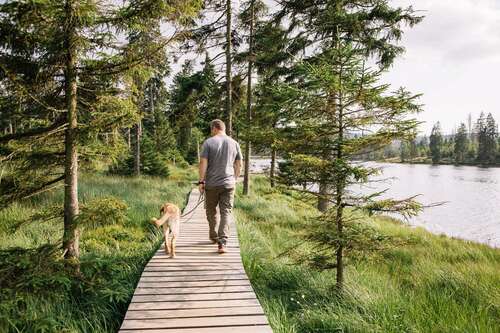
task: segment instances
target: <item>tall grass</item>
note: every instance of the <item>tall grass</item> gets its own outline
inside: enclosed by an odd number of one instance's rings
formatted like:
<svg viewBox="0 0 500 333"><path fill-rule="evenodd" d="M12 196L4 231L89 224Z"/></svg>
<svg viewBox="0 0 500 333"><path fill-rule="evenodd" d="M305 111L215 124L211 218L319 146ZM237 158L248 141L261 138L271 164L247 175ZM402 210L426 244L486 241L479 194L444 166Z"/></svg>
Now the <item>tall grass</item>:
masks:
<svg viewBox="0 0 500 333"><path fill-rule="evenodd" d="M24 220L41 208L62 203L62 190L57 190L14 205L0 213L0 332L116 332L120 324L144 266L160 244L161 234L149 225L148 220L158 214L159 206L166 201L174 202L183 207L193 179L192 170L179 170L174 168L168 180L160 178L128 178L108 176L101 174L88 174L81 176L80 201L85 203L97 197L112 195L122 199L128 206L126 223L83 229L81 237L81 274L66 269L60 259L61 251L45 244L59 244L62 236L62 220L56 220L43 223L26 223L13 232L11 227Z"/></svg>
<svg viewBox="0 0 500 333"><path fill-rule="evenodd" d="M346 292L340 297L335 290L335 275L333 271L315 271L296 262L307 252L307 246L300 246L293 256L286 251L302 242L301 235L317 213L312 205L302 202L290 193L282 193L270 189L264 178L254 180L252 196L246 197L240 195L236 201L236 208L239 234L245 267L273 328L275 333L296 332L483 332L500 332L500 250L477 244L431 234L420 228L414 229L388 218L364 218L365 222L373 224L383 233L402 240L403 245L389 247L381 252L350 260L346 272Z"/></svg>

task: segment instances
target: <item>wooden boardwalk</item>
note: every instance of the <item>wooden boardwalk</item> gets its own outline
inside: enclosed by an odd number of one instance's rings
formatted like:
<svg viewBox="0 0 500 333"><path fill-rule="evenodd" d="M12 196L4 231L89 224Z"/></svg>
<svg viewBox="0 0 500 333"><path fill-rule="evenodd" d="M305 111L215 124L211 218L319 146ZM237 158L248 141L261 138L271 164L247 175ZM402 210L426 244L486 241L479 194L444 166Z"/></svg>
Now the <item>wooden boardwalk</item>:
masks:
<svg viewBox="0 0 500 333"><path fill-rule="evenodd" d="M206 220L202 203L193 213L182 219L180 236L177 242L177 258L169 259L162 248L154 255L145 268L134 294L119 332L137 333L142 332L153 333L160 332L171 333L175 332L182 333L272 333L266 317L243 268L235 224L231 225L232 235L228 242L228 252L222 255L216 254L217 246L208 242L208 224ZM196 189L190 195L188 203L184 211L188 212L198 203L199 193Z"/></svg>

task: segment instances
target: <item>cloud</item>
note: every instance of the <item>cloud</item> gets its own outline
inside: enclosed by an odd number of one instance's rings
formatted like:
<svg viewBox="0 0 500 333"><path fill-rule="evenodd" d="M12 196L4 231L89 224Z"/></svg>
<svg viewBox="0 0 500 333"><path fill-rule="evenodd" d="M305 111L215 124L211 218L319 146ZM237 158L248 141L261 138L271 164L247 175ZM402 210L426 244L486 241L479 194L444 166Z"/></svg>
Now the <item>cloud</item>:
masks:
<svg viewBox="0 0 500 333"><path fill-rule="evenodd" d="M461 122L465 121L470 112L475 119L483 111L492 113L495 118L500 121L500 101L497 80L500 74L500 0L392 0L392 4L405 7L411 5L425 17L424 21L413 28L407 28L400 44L408 51L396 61L390 72L385 75L384 79L395 86L404 86L414 93L424 93L421 101L425 106L418 119L426 122L421 131L428 134L434 123L440 121L445 132L449 132Z"/></svg>
<svg viewBox="0 0 500 333"><path fill-rule="evenodd" d="M500 2L489 0L426 0L418 1L398 0L393 2L398 5L406 6L411 4L425 16L424 21L412 29L408 29L405 36L405 45L408 51L407 57L423 56L439 61L443 64L464 65L487 60L500 62L500 6Z"/></svg>

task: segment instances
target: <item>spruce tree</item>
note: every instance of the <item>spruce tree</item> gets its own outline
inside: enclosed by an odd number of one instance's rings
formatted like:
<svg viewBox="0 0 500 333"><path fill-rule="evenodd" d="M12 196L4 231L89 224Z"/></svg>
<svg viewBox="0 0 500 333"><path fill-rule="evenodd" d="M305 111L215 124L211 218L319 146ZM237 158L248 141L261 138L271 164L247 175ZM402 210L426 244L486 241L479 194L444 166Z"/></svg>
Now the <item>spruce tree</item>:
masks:
<svg viewBox="0 0 500 333"><path fill-rule="evenodd" d="M463 123L461 123L454 137L454 151L455 163L457 164L461 164L465 162L465 159L468 147L468 133L466 125Z"/></svg>
<svg viewBox="0 0 500 333"><path fill-rule="evenodd" d="M415 138L411 140L409 144L410 147L409 148L410 151L409 152L410 159L413 160L418 157L418 149L417 145L416 138Z"/></svg>
<svg viewBox="0 0 500 333"><path fill-rule="evenodd" d="M240 43L240 38L237 31L233 29L233 19L234 13L232 0L208 0L204 2L204 9L202 13L202 18L197 28L193 30L192 39L195 43L196 51L201 52L212 51L216 54L212 60L213 62L224 55L224 66L225 106L223 116L217 118L224 118L228 135L232 135L233 129L233 121L235 109L233 101L234 90L233 87L233 60L234 54Z"/></svg>
<svg viewBox="0 0 500 333"><path fill-rule="evenodd" d="M252 119L253 93L252 81L254 57L254 46L255 14L255 0L250 0L248 11L242 13L247 15L243 15L244 22L248 24L249 28L248 48L247 84L247 99L246 125L251 126ZM250 167L251 145L250 133L247 133L247 137L245 141L245 152L244 175L243 194L248 196L250 188Z"/></svg>
<svg viewBox="0 0 500 333"><path fill-rule="evenodd" d="M407 161L410 157L410 146L408 142L406 141L401 141L400 146L400 159L402 163L407 162Z"/></svg>
<svg viewBox="0 0 500 333"><path fill-rule="evenodd" d="M256 27L254 51L255 57L255 67L259 80L255 88L255 113L252 122L253 126L249 128L252 134L252 139L257 148L271 154L269 177L271 188L276 185L278 145L280 138L281 129L278 123L285 118L286 108L283 107L282 98L275 90L269 88L278 85L284 81L287 73L291 64L291 59L288 52L289 40L285 28L279 25L262 20L258 22Z"/></svg>
<svg viewBox="0 0 500 333"><path fill-rule="evenodd" d="M410 198L401 200L378 199L380 193L361 194L352 190L354 185L364 184L381 170L355 162L356 158L368 151L380 149L395 140L407 140L413 137L418 122L411 116L421 108L416 102L417 97L402 89L394 93L389 93L389 86L378 83L382 71L366 68L363 55L355 45L338 40L336 47L326 50L313 64L304 62L297 67L296 80L279 88L280 95L286 96L284 103L294 114L294 125L286 126L280 148L289 153L286 171L281 174L281 182L289 186L308 184L324 184L333 191L324 199L328 200L329 206L317 223L310 227L308 240L313 241L311 264L324 269L336 268L337 288L342 291L344 280L345 254L376 248L379 240L374 232L346 208L351 208L370 212L398 212L407 216L417 212L421 207ZM311 189L305 191L317 197L323 197L323 193ZM357 136L361 131L366 134Z"/></svg>
<svg viewBox="0 0 500 333"><path fill-rule="evenodd" d="M442 154L443 139L441 131L440 123L438 122L433 126L432 131L429 140L429 145L432 162L434 164L440 163Z"/></svg>
<svg viewBox="0 0 500 333"><path fill-rule="evenodd" d="M498 133L498 128L496 123L491 113L490 112L486 118L485 129L485 139L483 145L484 145L483 149L484 153L484 159L483 163L488 164L494 164L496 160L497 151Z"/></svg>
<svg viewBox="0 0 500 333"><path fill-rule="evenodd" d="M280 2L280 8L274 19L275 22L282 23L287 26L288 37L290 41L286 52L293 58L304 58L311 62L326 53L340 41L346 43L352 43L366 59L375 60L380 68L388 68L397 56L403 53L404 49L397 43L403 34L403 25L413 26L423 19L416 14L412 7L403 8L392 6L388 0L339 1L335 0L320 0L314 1L288 0ZM330 189L324 184L320 184L320 190L324 195L319 198L318 205L319 210L326 210ZM288 79L294 76L294 72L292 68L287 75Z"/></svg>
<svg viewBox="0 0 500 333"><path fill-rule="evenodd" d="M256 28L259 23L259 19L266 13L267 8L263 2L258 0L249 0L242 4L242 9L239 15L239 20L241 28L240 30L244 31L243 40L246 40L248 46L247 50L236 55L235 60L241 63L245 63L247 66L246 105L246 114L245 121L239 121L244 125L240 127L244 130L245 150L244 154L245 158L244 169L243 194L248 195L250 187L250 162L252 138L252 123L254 103L254 92L253 79L256 56L255 50Z"/></svg>
<svg viewBox="0 0 500 333"><path fill-rule="evenodd" d="M117 133L118 129L138 122L139 113L131 95L119 90L127 85L127 76L129 72L144 73L148 61L152 61L169 42L179 38L177 34L168 39L159 36L153 40L135 43L123 43L127 36L151 30L161 22L175 22L179 24L189 24L201 5L200 0L193 0L173 3L156 0L107 4L92 0L77 1L73 0L58 1L54 0L34 1L17 0L0 3L0 43L3 53L0 63L0 80L13 88L8 94L16 98L16 108L22 113L23 123L18 132L0 137L2 159L10 163L10 172L0 185L0 192L3 204L49 189L64 179L64 226L63 245L66 259L79 258L79 234L76 218L79 212L78 197L78 175L79 163L92 159L97 153L112 152L103 132ZM61 166L65 171L60 173Z"/></svg>

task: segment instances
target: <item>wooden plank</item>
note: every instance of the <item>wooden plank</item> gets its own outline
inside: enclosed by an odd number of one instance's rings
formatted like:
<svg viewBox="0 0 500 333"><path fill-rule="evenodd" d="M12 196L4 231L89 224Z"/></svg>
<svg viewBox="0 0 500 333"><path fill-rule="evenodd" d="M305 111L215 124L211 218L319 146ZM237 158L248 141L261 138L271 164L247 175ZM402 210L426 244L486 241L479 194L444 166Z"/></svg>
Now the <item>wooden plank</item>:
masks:
<svg viewBox="0 0 500 333"><path fill-rule="evenodd" d="M177 254L182 253L216 253L217 249L201 248L194 248L192 247L188 248L184 248L180 247L175 249ZM223 255L234 253L234 254L238 254L238 252L239 248L233 248L229 247L228 249L227 247L227 253ZM161 252L165 253L164 251Z"/></svg>
<svg viewBox="0 0 500 333"><path fill-rule="evenodd" d="M151 282L165 282L184 281L188 282L189 281L217 281L240 280L247 280L246 274L242 273L240 274L213 275L178 276L167 276L163 275L157 276L144 276L140 279L140 283L142 282L146 283Z"/></svg>
<svg viewBox="0 0 500 333"><path fill-rule="evenodd" d="M171 260L165 252L163 246L154 255L146 266L139 281L122 325L120 332L142 332L153 333L157 332L200 333L268 333L272 332L261 306L246 275L240 255L239 242L236 233L228 239L227 248L229 252L222 255L217 253L217 246L208 240L208 225L201 205L188 217L183 219L181 226L181 236L177 239L176 258ZM195 206L198 201L199 194L193 190L185 211Z"/></svg>
<svg viewBox="0 0 500 333"><path fill-rule="evenodd" d="M241 259L233 258L225 258L221 256L220 258L210 260L210 261L197 258L190 259L180 258L176 258L174 261L169 258L153 258L150 260L148 265L158 264L165 265L177 266L181 264L195 264L218 263L242 263Z"/></svg>
<svg viewBox="0 0 500 333"><path fill-rule="evenodd" d="M160 310L183 309L211 308L216 307L218 308L223 307L254 306L261 306L257 299L235 300L229 300L223 299L221 300L190 301L182 302L152 302L130 303L129 307L129 311L138 310Z"/></svg>
<svg viewBox="0 0 500 333"><path fill-rule="evenodd" d="M240 264L225 264L220 265L189 265L175 266L147 265L144 270L146 272L150 272L154 271L159 272L164 272L187 271L209 271L232 270L242 270L243 266Z"/></svg>
<svg viewBox="0 0 500 333"><path fill-rule="evenodd" d="M214 300L222 299L226 300L243 299L251 299L256 297L253 291L249 292L245 292L221 293L211 293L189 294L184 294L174 295L170 294L164 295L136 295L132 297L131 303L145 302L172 302L191 301Z"/></svg>
<svg viewBox="0 0 500 333"><path fill-rule="evenodd" d="M142 276L192 276L199 275L197 276L220 275L244 274L246 272L242 269L231 269L229 270L209 270L195 271L191 270L177 271L170 271L167 273L164 271L144 271Z"/></svg>
<svg viewBox="0 0 500 333"><path fill-rule="evenodd" d="M154 295L177 294L186 294L209 293L217 293L240 292L249 292L253 291L252 286L205 286L201 287L182 287L174 288L176 287L164 288L146 288L148 289L140 288L135 289L135 295Z"/></svg>
<svg viewBox="0 0 500 333"><path fill-rule="evenodd" d="M211 317L237 315L260 315L264 314L262 308L259 306L250 306L246 307L220 308L189 309L162 310L132 311L128 312L125 319L156 319L179 318Z"/></svg>
<svg viewBox="0 0 500 333"><path fill-rule="evenodd" d="M178 256L178 258L187 258L199 256L197 257L201 258L206 259L215 258L240 258L239 252L235 251L226 253L222 255L218 254L214 252L203 252L193 251L189 252L187 251L183 251L182 256ZM163 251L156 254L155 253L155 257L161 257L166 258L169 256Z"/></svg>
<svg viewBox="0 0 500 333"><path fill-rule="evenodd" d="M143 329L166 328L195 328L215 326L243 325L264 325L268 323L265 315L249 315L247 316L236 316L214 317L201 317L196 320L192 318L179 318L157 319L136 319L124 321L122 329L134 329L139 328Z"/></svg>
<svg viewBox="0 0 500 333"><path fill-rule="evenodd" d="M161 260L165 262L177 262L181 263L184 261L200 261L211 262L221 260L234 260L241 261L241 256L233 254L234 253L229 253L222 255L214 253L202 253L198 252L198 255L194 255L184 254L181 256L177 256L174 260L165 254L165 251L160 253L156 254L151 258L151 261Z"/></svg>
<svg viewBox="0 0 500 333"><path fill-rule="evenodd" d="M184 288L193 287L203 287L228 286L251 286L248 280L244 279L239 280L226 280L204 281L197 281L163 282L159 282L155 281L151 282L146 282L142 281L137 285L137 289L144 289L167 288L171 288L186 287Z"/></svg>
<svg viewBox="0 0 500 333"><path fill-rule="evenodd" d="M120 330L119 333L175 333L238 333L272 333L271 328L267 325L255 325L253 326L228 326L214 327L194 328L190 328L158 329L149 329L143 330L139 329L135 330Z"/></svg>

